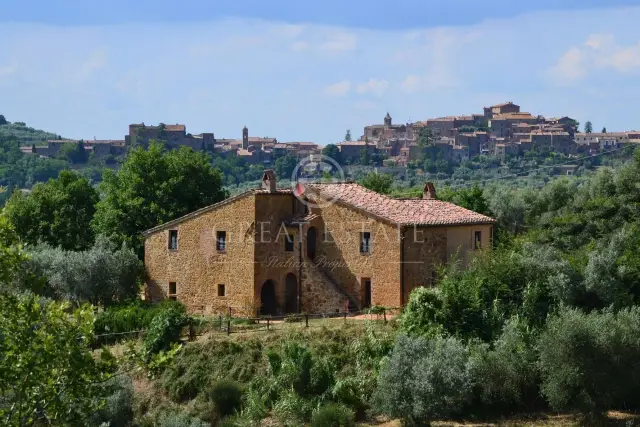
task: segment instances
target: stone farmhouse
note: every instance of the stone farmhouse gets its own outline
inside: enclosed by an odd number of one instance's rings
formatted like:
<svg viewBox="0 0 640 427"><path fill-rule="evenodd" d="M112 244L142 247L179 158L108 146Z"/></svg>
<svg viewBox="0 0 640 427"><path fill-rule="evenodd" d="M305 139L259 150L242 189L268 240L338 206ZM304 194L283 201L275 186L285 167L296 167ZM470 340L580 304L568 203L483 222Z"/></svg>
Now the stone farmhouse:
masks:
<svg viewBox="0 0 640 427"><path fill-rule="evenodd" d="M274 315L290 313L325 313L361 309L372 305L399 306L406 304L410 291L419 286L435 286L437 279L437 268L455 259L466 265L478 250L491 247L494 219L436 199L435 186L426 183L423 199L394 199L374 192L354 183L325 183L297 184L295 189L277 187L274 171L266 170L261 186L184 216L144 232L147 278L145 298L154 302L169 298L183 302L190 312L211 314L231 312L246 315Z"/></svg>

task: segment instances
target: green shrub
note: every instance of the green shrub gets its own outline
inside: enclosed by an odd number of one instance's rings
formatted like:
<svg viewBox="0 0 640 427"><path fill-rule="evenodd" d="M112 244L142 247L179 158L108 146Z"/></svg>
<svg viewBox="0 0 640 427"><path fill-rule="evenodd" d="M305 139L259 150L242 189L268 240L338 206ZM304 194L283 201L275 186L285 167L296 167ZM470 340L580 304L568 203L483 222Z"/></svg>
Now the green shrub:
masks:
<svg viewBox="0 0 640 427"><path fill-rule="evenodd" d="M519 318L513 318L506 324L502 334L493 344L491 349L486 343L471 347L471 371L476 391L477 401L472 411L484 415L488 415L492 413L502 415L508 412L524 411L531 412L541 409L545 409L538 390L539 376L536 363L537 355L534 348L533 335Z"/></svg>
<svg viewBox="0 0 640 427"><path fill-rule="evenodd" d="M145 337L144 342L144 347L145 353L149 356L169 349L172 343L178 342L181 334L182 328L188 323L188 319L183 310L177 306L168 306L159 311L153 318Z"/></svg>
<svg viewBox="0 0 640 427"><path fill-rule="evenodd" d="M88 425L99 426L104 423L110 427L127 427L131 426L134 418L133 403L133 388L131 379L125 375L119 375L110 379L107 384L112 387L113 393L106 399L105 404L102 408L91 416L87 423Z"/></svg>
<svg viewBox="0 0 640 427"><path fill-rule="evenodd" d="M160 383L172 399L179 402L192 399L206 390L206 386L219 379L227 378L242 383L248 383L267 368L266 362L262 356L262 345L260 340L256 339L240 342L224 339L192 343L184 347L176 356L172 364L163 372Z"/></svg>
<svg viewBox="0 0 640 427"><path fill-rule="evenodd" d="M214 404L215 412L219 419L220 419L238 412L241 408L243 399L243 391L239 384L233 381L225 380L222 380L215 382L207 392L207 399Z"/></svg>
<svg viewBox="0 0 640 427"><path fill-rule="evenodd" d="M94 328L96 335L121 333L144 330L148 329L155 315L164 310L171 308L182 313L186 311L185 307L181 303L171 300L167 300L155 305L141 300L135 300L129 303L109 307L97 314ZM98 345L116 342L133 336L124 334L123 335L107 336L103 337L99 340Z"/></svg>
<svg viewBox="0 0 640 427"><path fill-rule="evenodd" d="M207 423L198 418L190 416L190 415L184 412L166 412L161 414L158 420L158 427L212 427Z"/></svg>
<svg viewBox="0 0 640 427"><path fill-rule="evenodd" d="M378 386L373 397L374 407L377 412L395 418L400 418L404 425L409 426L427 425L432 419L445 418L458 413L471 399L472 393L468 350L460 341L454 338L441 338L429 339L399 335L396 345L388 362L381 372L378 381Z"/></svg>
<svg viewBox="0 0 640 427"><path fill-rule="evenodd" d="M323 406L317 411L313 415L311 423L311 427L351 427L355 426L355 420L353 412L342 404L330 403Z"/></svg>
<svg viewBox="0 0 640 427"><path fill-rule="evenodd" d="M640 370L637 365L640 357L640 307L636 306L616 313L610 310L587 314L575 309L564 309L557 315L549 319L547 326L539 338L539 362L542 375L542 392L554 409L576 410L589 415L598 415L609 409L635 409L639 407L637 397L640 393Z"/></svg>
<svg viewBox="0 0 640 427"><path fill-rule="evenodd" d="M312 410L312 405L310 401L306 400L289 388L279 398L273 405L273 414L278 421L285 427L296 427L304 425L308 421L309 421Z"/></svg>

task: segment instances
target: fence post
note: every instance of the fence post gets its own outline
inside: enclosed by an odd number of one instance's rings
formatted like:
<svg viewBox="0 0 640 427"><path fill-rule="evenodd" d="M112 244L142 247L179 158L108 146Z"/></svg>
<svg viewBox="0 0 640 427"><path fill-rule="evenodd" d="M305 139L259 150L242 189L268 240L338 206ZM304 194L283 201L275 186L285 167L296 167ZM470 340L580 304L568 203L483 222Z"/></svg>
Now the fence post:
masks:
<svg viewBox="0 0 640 427"><path fill-rule="evenodd" d="M230 305L228 308L228 314L231 319L232 316L232 309Z"/></svg>
<svg viewBox="0 0 640 427"><path fill-rule="evenodd" d="M308 329L309 325L308 319L308 315L306 312L305 314L305 327L307 327Z"/></svg>
<svg viewBox="0 0 640 427"><path fill-rule="evenodd" d="M231 331L231 319L228 319L227 324L227 331L226 329L227 335L230 335Z"/></svg>
<svg viewBox="0 0 640 427"><path fill-rule="evenodd" d="M269 331L270 327L270 318L267 318L267 331Z"/></svg>
<svg viewBox="0 0 640 427"><path fill-rule="evenodd" d="M347 312L345 311L343 315L344 317L344 321L346 324L347 318Z"/></svg>
<svg viewBox="0 0 640 427"><path fill-rule="evenodd" d="M193 323L189 323L189 341L194 341L196 333L195 334L195 329Z"/></svg>
<svg viewBox="0 0 640 427"><path fill-rule="evenodd" d="M386 325L387 321L386 312L386 308L383 307L383 314L384 322Z"/></svg>
<svg viewBox="0 0 640 427"><path fill-rule="evenodd" d="M222 329L222 316L223 315L219 314L219 329Z"/></svg>

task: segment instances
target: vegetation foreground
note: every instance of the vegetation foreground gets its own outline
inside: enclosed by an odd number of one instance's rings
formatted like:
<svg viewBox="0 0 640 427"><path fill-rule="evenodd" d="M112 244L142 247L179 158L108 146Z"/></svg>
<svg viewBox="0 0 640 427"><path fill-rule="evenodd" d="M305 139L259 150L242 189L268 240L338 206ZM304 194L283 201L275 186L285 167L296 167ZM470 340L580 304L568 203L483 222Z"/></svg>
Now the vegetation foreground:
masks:
<svg viewBox="0 0 640 427"><path fill-rule="evenodd" d="M465 271L454 264L442 270L437 288L416 288L402 314L387 324L372 321L321 328L296 328L231 335L211 334L192 342L183 342L187 331L210 328L216 320L188 316L183 306L171 300L154 307L136 300L144 272L140 259L139 231L225 196L220 173L191 151L166 152L154 147L136 153L100 187L101 195L91 192L83 179L68 171L27 195L12 196L0 217L0 420L2 426L254 426L349 426L381 420L412 426L461 422L485 425L491 420L514 420L511 425L634 425L637 421L629 414L640 407L640 258L636 252L640 242L640 152L619 168L603 168L593 175L555 180L539 189L479 188L445 191L446 198L498 219L494 250L481 253ZM204 181L210 198L203 202L198 189ZM529 414L566 414L532 419ZM158 183L144 176L160 176Z"/></svg>

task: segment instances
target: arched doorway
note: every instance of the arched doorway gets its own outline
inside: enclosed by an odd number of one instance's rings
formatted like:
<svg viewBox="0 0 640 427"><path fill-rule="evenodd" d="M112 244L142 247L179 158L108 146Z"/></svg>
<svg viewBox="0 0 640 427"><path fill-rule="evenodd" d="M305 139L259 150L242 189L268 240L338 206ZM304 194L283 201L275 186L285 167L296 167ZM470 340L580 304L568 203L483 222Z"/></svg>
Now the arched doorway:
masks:
<svg viewBox="0 0 640 427"><path fill-rule="evenodd" d="M310 227L307 232L307 255L309 259L314 260L316 255L317 232L316 227Z"/></svg>
<svg viewBox="0 0 640 427"><path fill-rule="evenodd" d="M278 307L275 292L275 282L272 280L266 280L262 286L261 291L261 300L260 315L277 315Z"/></svg>
<svg viewBox="0 0 640 427"><path fill-rule="evenodd" d="M285 279L285 313L296 313L298 310L298 284L297 279L294 273L288 273Z"/></svg>

